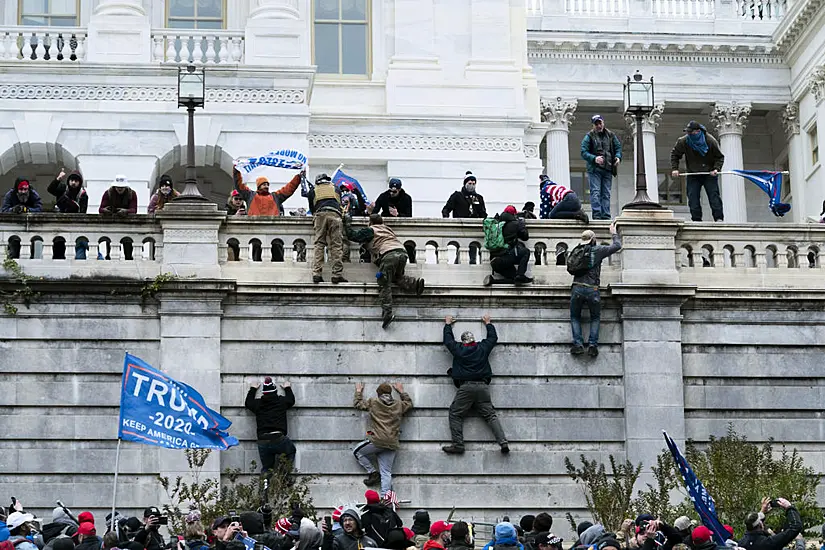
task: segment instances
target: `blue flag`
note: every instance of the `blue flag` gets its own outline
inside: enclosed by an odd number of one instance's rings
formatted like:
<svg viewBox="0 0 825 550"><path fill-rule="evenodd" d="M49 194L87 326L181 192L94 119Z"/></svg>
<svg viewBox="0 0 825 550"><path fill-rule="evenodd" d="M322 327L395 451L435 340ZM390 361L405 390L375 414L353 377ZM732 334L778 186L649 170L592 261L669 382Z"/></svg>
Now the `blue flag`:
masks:
<svg viewBox="0 0 825 550"><path fill-rule="evenodd" d="M782 172L764 171L736 170L731 171L745 178L759 186L769 197L769 207L772 213L778 217L782 217L791 209L791 205L781 202Z"/></svg>
<svg viewBox="0 0 825 550"><path fill-rule="evenodd" d="M332 183L337 187L339 187L343 184L351 184L353 188L358 190L368 205L369 201L359 181L353 177L346 174L338 168L331 178Z"/></svg>
<svg viewBox="0 0 825 550"><path fill-rule="evenodd" d="M702 522L712 533L717 545L724 546L729 534L719 520L716 513L714 500L697 477L674 441L663 430L663 435L683 478L689 496Z"/></svg>
<svg viewBox="0 0 825 550"><path fill-rule="evenodd" d="M224 450L238 444L238 440L226 432L232 423L218 413L206 406L203 397L192 387L175 380L136 357L127 353L125 357L121 391L119 429L118 437L123 440L176 449L205 448Z"/></svg>

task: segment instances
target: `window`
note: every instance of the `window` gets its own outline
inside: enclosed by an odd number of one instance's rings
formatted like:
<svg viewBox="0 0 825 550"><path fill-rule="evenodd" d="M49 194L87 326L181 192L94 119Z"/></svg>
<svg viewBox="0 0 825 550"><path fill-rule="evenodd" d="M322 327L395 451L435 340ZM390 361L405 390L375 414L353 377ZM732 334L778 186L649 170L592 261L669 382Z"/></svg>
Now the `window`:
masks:
<svg viewBox="0 0 825 550"><path fill-rule="evenodd" d="M808 135L809 139L811 155L811 164L816 165L819 161L819 154L818 137L817 126L814 124L808 131Z"/></svg>
<svg viewBox="0 0 825 550"><path fill-rule="evenodd" d="M577 195L582 203L583 204L589 204L590 200L589 178L585 169L575 170L570 172L570 187Z"/></svg>
<svg viewBox="0 0 825 550"><path fill-rule="evenodd" d="M167 0L167 27L185 29L222 29L224 26L226 9L225 0Z"/></svg>
<svg viewBox="0 0 825 550"><path fill-rule="evenodd" d="M20 0L19 5L19 19L21 25L40 26L48 26L75 27L79 25L78 19L79 9L79 0Z"/></svg>
<svg viewBox="0 0 825 550"><path fill-rule="evenodd" d="M369 0L314 0L314 60L319 74L356 75L367 75L369 71Z"/></svg>
<svg viewBox="0 0 825 550"><path fill-rule="evenodd" d="M657 174L659 203L664 204L685 204L686 195L685 190L686 179L683 177L673 178L669 171L663 172Z"/></svg>

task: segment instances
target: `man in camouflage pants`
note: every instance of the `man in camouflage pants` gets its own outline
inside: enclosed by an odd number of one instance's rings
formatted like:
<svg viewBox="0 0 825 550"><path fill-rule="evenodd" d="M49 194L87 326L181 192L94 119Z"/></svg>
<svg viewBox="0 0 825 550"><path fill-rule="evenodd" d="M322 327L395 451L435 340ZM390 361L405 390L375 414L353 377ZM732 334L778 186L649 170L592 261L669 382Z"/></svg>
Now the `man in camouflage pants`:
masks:
<svg viewBox="0 0 825 550"><path fill-rule="evenodd" d="M347 237L352 241L364 243L371 255L373 262L379 266L379 270L376 276L380 289L379 296L382 308L383 328L387 328L394 319L392 303L392 287L393 283L397 284L402 290L413 291L418 295L422 294L424 287L424 278L415 278L405 275L405 268L408 258L407 251L391 229L383 224L383 219L379 214L374 214L370 216L368 227L356 230L351 227L351 220L350 216L345 216L344 223Z"/></svg>

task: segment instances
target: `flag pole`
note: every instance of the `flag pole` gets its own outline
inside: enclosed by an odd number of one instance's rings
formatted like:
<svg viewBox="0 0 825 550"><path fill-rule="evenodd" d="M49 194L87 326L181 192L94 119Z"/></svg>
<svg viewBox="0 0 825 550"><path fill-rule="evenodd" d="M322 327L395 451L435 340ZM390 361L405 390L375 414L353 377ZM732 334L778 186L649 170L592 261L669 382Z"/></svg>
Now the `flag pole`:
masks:
<svg viewBox="0 0 825 550"><path fill-rule="evenodd" d="M331 177L331 179L335 179L334 178L341 169L343 168L344 164L345 163L340 163L339 165L333 173Z"/></svg>
<svg viewBox="0 0 825 550"><path fill-rule="evenodd" d="M707 175L711 175L711 172L703 172L681 173L680 171L679 176L690 176ZM720 175L741 175L737 172L733 171L718 171L717 174ZM789 171L772 171L768 170L765 172L775 173L779 173L785 175L791 174Z"/></svg>
<svg viewBox="0 0 825 550"><path fill-rule="evenodd" d="M119 526L115 520L115 519L117 488L117 484L119 469L119 460L122 440L118 436L115 464L114 476L112 504L111 514L110 518L112 531L114 530L119 540Z"/></svg>

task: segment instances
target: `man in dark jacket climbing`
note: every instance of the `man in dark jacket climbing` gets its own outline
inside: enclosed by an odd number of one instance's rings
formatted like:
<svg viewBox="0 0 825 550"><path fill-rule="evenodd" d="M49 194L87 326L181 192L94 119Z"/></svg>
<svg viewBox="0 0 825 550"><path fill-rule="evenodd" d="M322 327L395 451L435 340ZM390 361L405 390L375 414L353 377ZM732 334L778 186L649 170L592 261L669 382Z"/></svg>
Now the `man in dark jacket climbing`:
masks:
<svg viewBox="0 0 825 550"><path fill-rule="evenodd" d="M56 205L58 209L61 213L86 213L88 206L88 196L83 186L83 180L82 176L78 171L74 171L69 174L67 179L65 170L61 170L55 179L48 186L47 191L57 198Z"/></svg>
<svg viewBox="0 0 825 550"><path fill-rule="evenodd" d="M523 218L517 217L517 211L513 205L508 205L497 218L500 222L504 222L502 231L505 247L501 249L489 251L491 256L490 265L493 272L502 276L506 282L513 282L517 284L530 283L533 279L526 277L526 272L530 255L529 251L522 241L529 241L529 235ZM484 280L485 287L493 284L493 276L487 276Z"/></svg>
<svg viewBox="0 0 825 550"><path fill-rule="evenodd" d="M296 452L295 446L288 436L287 410L294 406L295 398L289 382L283 382L281 386L284 392L284 396L279 396L275 385L271 377L265 377L261 397L256 399L256 393L261 386L260 382L252 385L249 389L245 401L245 408L252 412L256 417L258 446L262 473L272 471L280 467L281 456L285 458L290 463L284 466L287 474L291 470L294 463Z"/></svg>
<svg viewBox="0 0 825 550"><path fill-rule="evenodd" d="M477 179L469 170L464 177L462 189L453 193L448 200L442 210L442 216L446 218L450 217L451 212L453 218L478 218L483 219L487 217L487 213L483 196L476 193Z"/></svg>
<svg viewBox="0 0 825 550"><path fill-rule="evenodd" d="M470 410L474 407L491 428L503 454L509 453L509 445L491 400L489 386L492 376L489 355L498 342L497 333L489 315L485 314L482 319L487 331L487 338L477 343L471 331L462 332L460 344L455 341L452 328L455 318L451 316L446 316L443 334L444 344L453 356L452 368L447 371L458 389L449 410L449 421L452 443L441 448L447 454L463 454L465 450L463 435L463 420Z"/></svg>
<svg viewBox="0 0 825 550"><path fill-rule="evenodd" d="M324 531L324 537L322 546L322 550L358 550L368 547L378 547L377 543L371 538L365 535L363 531L359 512L353 508L347 508L342 512L340 521L344 532L335 537L327 529L326 522L322 523L322 527Z"/></svg>
<svg viewBox="0 0 825 550"><path fill-rule="evenodd" d="M403 523L398 515L393 509L381 502L380 498L377 492L373 490L369 490L365 492L366 506L361 518L364 533L375 541L380 547L384 548L387 537L392 529L396 528L403 527Z"/></svg>
<svg viewBox="0 0 825 550"><path fill-rule="evenodd" d="M0 212L9 213L17 213L38 212L42 212L42 200L38 193L32 188L28 178L17 177L13 188L5 194Z"/></svg>
<svg viewBox="0 0 825 550"><path fill-rule="evenodd" d="M803 530L803 523L799 512L788 499L780 498L772 501L766 497L762 502L761 512L757 513L752 513L747 516L745 521L746 533L738 542L739 546L747 550L780 550L791 542ZM772 535L767 531L764 522L767 513L775 506L785 509L786 523L785 528L781 531Z"/></svg>
<svg viewBox="0 0 825 550"><path fill-rule="evenodd" d="M380 290L379 294L382 310L382 327L386 329L394 320L392 294L392 284L396 284L403 290L412 291L419 295L423 293L425 282L423 278L416 278L405 275L405 267L409 257L406 250L393 231L383 223L383 218L377 214L371 214L368 227L355 230L351 226L351 216L344 216L344 230L348 239L360 243L364 243L372 258L373 263L380 267L376 276Z"/></svg>

